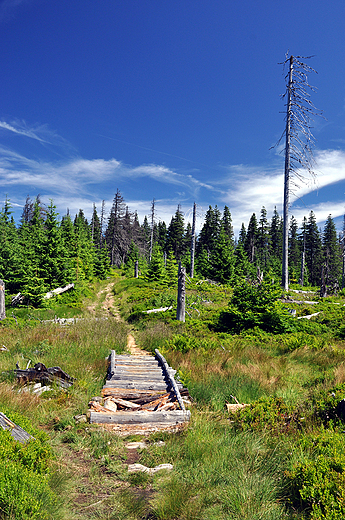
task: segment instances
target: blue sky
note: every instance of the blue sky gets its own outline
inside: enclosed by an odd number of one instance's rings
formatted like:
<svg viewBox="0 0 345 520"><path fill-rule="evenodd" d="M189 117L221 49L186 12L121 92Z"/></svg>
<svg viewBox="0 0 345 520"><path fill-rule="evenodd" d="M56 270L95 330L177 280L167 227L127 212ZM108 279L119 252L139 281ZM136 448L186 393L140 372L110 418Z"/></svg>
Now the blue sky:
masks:
<svg viewBox="0 0 345 520"><path fill-rule="evenodd" d="M303 185L291 199L291 212L299 221L313 209L321 227L329 213L335 218L340 230L345 209L345 52L344 34L345 6L343 0L319 1L241 0L72 0L1 0L0 5L0 202L8 195L18 220L27 194L34 198L39 192L44 203L52 198L62 216L68 207L73 215L81 207L89 217L94 202L99 210L103 198L109 211L116 188L120 190L130 208L138 211L140 219L150 212L151 199L156 198L157 218L169 222L179 203L188 219L194 200L198 205L199 228L209 204L230 207L236 234L244 221L246 227L253 211L258 215L263 204L271 217L275 204L281 213L284 159L277 148L271 149L284 130L284 103L279 96L285 91L283 62L287 51L292 55L315 56L307 62L319 72L310 76L310 83L318 88L311 99L325 116L314 121L316 182Z"/></svg>

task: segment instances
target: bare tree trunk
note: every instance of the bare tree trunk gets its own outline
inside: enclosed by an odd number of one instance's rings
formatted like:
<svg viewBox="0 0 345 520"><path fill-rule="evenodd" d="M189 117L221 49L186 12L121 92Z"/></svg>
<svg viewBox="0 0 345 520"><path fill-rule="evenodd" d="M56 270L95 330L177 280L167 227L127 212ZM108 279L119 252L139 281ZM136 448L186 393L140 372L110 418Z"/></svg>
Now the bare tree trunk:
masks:
<svg viewBox="0 0 345 520"><path fill-rule="evenodd" d="M322 297L326 297L327 295L327 289L325 281L325 266L327 272L327 266L324 265L322 266L321 279L320 296Z"/></svg>
<svg viewBox="0 0 345 520"><path fill-rule="evenodd" d="M184 267L183 268L180 261L179 265L178 276L178 286L177 309L177 318L175 318L179 321L185 322L185 279L186 271Z"/></svg>
<svg viewBox="0 0 345 520"><path fill-rule="evenodd" d="M138 278L139 268L139 264L138 259L135 263L135 278Z"/></svg>
<svg viewBox="0 0 345 520"><path fill-rule="evenodd" d="M288 235L289 230L288 219L289 193L290 169L290 137L291 115L291 91L292 85L293 63L293 56L290 56L290 63L288 89L287 111L286 122L286 134L285 157L284 189L283 231L283 254L282 277L282 287L286 290L288 290Z"/></svg>
<svg viewBox="0 0 345 520"><path fill-rule="evenodd" d="M191 248L191 258L190 273L190 277L193 278L194 276L194 267L195 247L195 236L196 216L196 204L194 201L193 210L193 216L192 229Z"/></svg>
<svg viewBox="0 0 345 520"><path fill-rule="evenodd" d="M6 318L5 305L5 284L1 279L0 282L0 320L2 320Z"/></svg>
<svg viewBox="0 0 345 520"><path fill-rule="evenodd" d="M94 234L94 221L95 207L95 203L93 203L93 211L92 226L92 240L93 242Z"/></svg>
<svg viewBox="0 0 345 520"><path fill-rule="evenodd" d="M100 247L102 247L103 235L103 226L104 220L105 204L105 200L102 200L101 218L100 223Z"/></svg>
<svg viewBox="0 0 345 520"><path fill-rule="evenodd" d="M150 242L149 261L151 262L152 257L153 245L153 236L154 228L155 204L155 200L154 198L152 202L151 217L151 231Z"/></svg>

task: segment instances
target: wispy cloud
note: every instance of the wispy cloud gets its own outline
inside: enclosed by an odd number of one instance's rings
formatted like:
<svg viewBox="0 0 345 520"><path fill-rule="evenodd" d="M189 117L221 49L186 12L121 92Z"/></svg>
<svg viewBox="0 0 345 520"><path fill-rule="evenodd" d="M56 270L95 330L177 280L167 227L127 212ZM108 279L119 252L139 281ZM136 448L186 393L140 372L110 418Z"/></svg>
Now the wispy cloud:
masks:
<svg viewBox="0 0 345 520"><path fill-rule="evenodd" d="M42 125L38 124L34 125L29 125L24 121L14 120L16 121L7 122L1 119L0 124L0 130L17 136L22 137L28 138L39 142L43 145L47 145L56 146L62 147L68 150L72 149L71 145L62 137L55 132L50 129L47 125Z"/></svg>

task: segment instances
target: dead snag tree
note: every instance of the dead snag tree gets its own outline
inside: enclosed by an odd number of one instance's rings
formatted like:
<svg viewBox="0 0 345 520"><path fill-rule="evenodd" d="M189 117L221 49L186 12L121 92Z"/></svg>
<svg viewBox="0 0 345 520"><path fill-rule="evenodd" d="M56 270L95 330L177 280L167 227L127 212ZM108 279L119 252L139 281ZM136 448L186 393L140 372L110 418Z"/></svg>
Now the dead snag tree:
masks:
<svg viewBox="0 0 345 520"><path fill-rule="evenodd" d="M313 116L321 114L316 110L310 98L309 90L314 91L308 81L308 74L316 71L300 60L305 58L299 56L295 57L292 55L284 61L284 66L288 65L289 70L286 76L286 90L282 97L286 102L286 124L285 129L279 142L285 137L285 163L284 180L283 245L282 286L285 290L288 290L288 241L289 225L288 218L289 196L294 187L298 187L301 182L305 183L308 177L314 179L312 146L314 143L314 138L311 131L311 121Z"/></svg>

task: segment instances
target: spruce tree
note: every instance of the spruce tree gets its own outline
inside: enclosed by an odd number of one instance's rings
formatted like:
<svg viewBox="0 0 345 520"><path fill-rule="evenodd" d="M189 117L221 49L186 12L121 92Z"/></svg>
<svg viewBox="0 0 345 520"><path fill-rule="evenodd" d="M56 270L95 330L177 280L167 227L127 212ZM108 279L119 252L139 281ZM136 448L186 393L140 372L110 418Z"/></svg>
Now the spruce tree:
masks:
<svg viewBox="0 0 345 520"><path fill-rule="evenodd" d="M173 252L175 257L178 261L181 259L185 252L185 248L184 235L185 232L184 227L184 218L179 205L175 214L172 218L168 228L167 237L167 250Z"/></svg>
<svg viewBox="0 0 345 520"><path fill-rule="evenodd" d="M178 272L178 264L174 255L172 251L169 251L169 252L167 256L165 270L165 275L166 283L169 287L178 285L177 284Z"/></svg>
<svg viewBox="0 0 345 520"><path fill-rule="evenodd" d="M13 219L10 202L6 197L4 206L0 213L0 278L6 283L6 289L11 292L15 292L19 290L18 279L18 274L20 271L20 264L21 262L17 230Z"/></svg>
<svg viewBox="0 0 345 520"><path fill-rule="evenodd" d="M257 251L258 231L257 220L254 212L251 217L249 222L245 241L244 248L248 256L249 261L254 264L258 255L256 255Z"/></svg>
<svg viewBox="0 0 345 520"><path fill-rule="evenodd" d="M269 231L270 237L270 254L277 262L281 263L282 259L283 232L283 225L282 220L275 206L271 221L270 232Z"/></svg>
<svg viewBox="0 0 345 520"><path fill-rule="evenodd" d="M225 233L228 237L233 247L234 245L234 235L231 214L229 208L225 205L221 222L221 224L223 228Z"/></svg>
<svg viewBox="0 0 345 520"><path fill-rule="evenodd" d="M94 274L94 269L95 251L88 223L82 210L80 209L74 221L74 228L76 244L76 248L77 280L79 281L84 279L91 280Z"/></svg>
<svg viewBox="0 0 345 520"><path fill-rule="evenodd" d="M257 235L257 256L259 264L262 269L266 269L268 264L269 252L269 226L267 218L267 212L265 207L262 207L260 214L260 218L259 223Z"/></svg>
<svg viewBox="0 0 345 520"><path fill-rule="evenodd" d="M45 282L50 290L64 285L71 281L67 279L63 266L63 258L65 257L65 253L63 249L63 243L58 221L57 219L58 215L56 211L56 207L51 199L47 212L47 215L44 227L45 227L45 240L42 249L42 268L44 275Z"/></svg>
<svg viewBox="0 0 345 520"><path fill-rule="evenodd" d="M330 214L326 221L324 228L322 240L322 251L325 281L326 285L330 286L334 286L334 284L338 284L341 276L341 250L340 250L335 224Z"/></svg>
<svg viewBox="0 0 345 520"><path fill-rule="evenodd" d="M306 228L306 265L308 269L309 277L309 283L315 286L320 284L321 271L322 251L322 247L321 242L320 233L318 229L315 216L311 210L307 223Z"/></svg>
<svg viewBox="0 0 345 520"><path fill-rule="evenodd" d="M148 268L147 275L146 275L148 280L153 281L160 282L164 282L166 273L165 272L165 268L164 264L163 253L160 247L156 243L153 248L152 256L151 261Z"/></svg>
<svg viewBox="0 0 345 520"><path fill-rule="evenodd" d="M223 227L222 227L217 241L211 254L210 259L210 275L211 279L219 282L223 284L229 282L233 278L234 270L234 262L233 247L231 241L229 237L226 233Z"/></svg>
<svg viewBox="0 0 345 520"><path fill-rule="evenodd" d="M94 244L97 249L100 248L101 242L102 244L101 229L101 223L97 213L97 209L95 203L93 206L93 212L90 224L90 228L92 239Z"/></svg>
<svg viewBox="0 0 345 520"><path fill-rule="evenodd" d="M246 237L246 229L244 223L242 223L241 228L239 233L238 244L239 245L244 249L245 245Z"/></svg>
<svg viewBox="0 0 345 520"><path fill-rule="evenodd" d="M164 221L160 221L159 223L158 221L157 234L157 240L158 244L162 250L162 251L166 251L167 235L167 227Z"/></svg>
<svg viewBox="0 0 345 520"><path fill-rule="evenodd" d="M126 211L124 200L118 188L114 197L113 203L108 221L108 226L105 235L106 241L108 245L111 264L111 267L115 265L120 266L124 260L123 255L123 242L126 238L123 231L123 221Z"/></svg>

